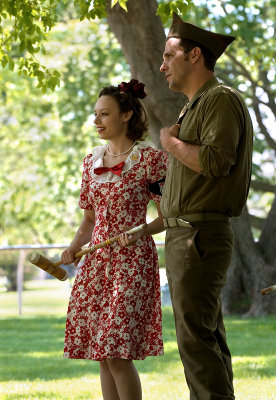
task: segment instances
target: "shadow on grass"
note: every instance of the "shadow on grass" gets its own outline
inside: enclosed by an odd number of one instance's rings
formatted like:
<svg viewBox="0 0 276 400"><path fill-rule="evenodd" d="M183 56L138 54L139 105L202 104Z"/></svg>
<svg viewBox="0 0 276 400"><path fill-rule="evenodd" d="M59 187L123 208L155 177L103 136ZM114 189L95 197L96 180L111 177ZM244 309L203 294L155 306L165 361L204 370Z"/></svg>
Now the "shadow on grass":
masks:
<svg viewBox="0 0 276 400"><path fill-rule="evenodd" d="M79 378L88 375L99 375L99 363L88 360L73 360L63 359L63 346L65 323L65 316L48 316L6 318L0 320L0 375L2 381L29 381L41 379L47 381L57 379ZM275 332L276 324L275 319L271 318L254 320L254 319L241 320L233 318L226 318L226 326L230 348L234 357L242 358L234 363L235 375L240 377L247 376L276 376L275 359L270 355L275 354ZM165 355L160 357L150 357L136 363L140 373L167 372L175 369L176 365L181 365L176 342L174 323L171 307L164 307L163 312L163 334L165 350ZM246 362L246 357L254 357L265 356L265 361L255 363L250 361ZM241 359L245 356L245 362Z"/></svg>

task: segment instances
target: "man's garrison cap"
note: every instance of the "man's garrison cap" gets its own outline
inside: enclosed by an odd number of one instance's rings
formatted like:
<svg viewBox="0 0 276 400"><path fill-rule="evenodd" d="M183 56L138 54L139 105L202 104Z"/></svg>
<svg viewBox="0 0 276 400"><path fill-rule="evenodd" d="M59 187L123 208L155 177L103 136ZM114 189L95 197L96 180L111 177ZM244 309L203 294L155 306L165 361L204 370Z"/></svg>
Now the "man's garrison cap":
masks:
<svg viewBox="0 0 276 400"><path fill-rule="evenodd" d="M202 29L193 24L185 22L175 13L173 13L173 21L167 37L167 38L174 37L178 38L187 39L194 41L208 49L215 57L217 59L221 56L227 47L231 42L235 40L235 37L233 36L221 34L216 33Z"/></svg>

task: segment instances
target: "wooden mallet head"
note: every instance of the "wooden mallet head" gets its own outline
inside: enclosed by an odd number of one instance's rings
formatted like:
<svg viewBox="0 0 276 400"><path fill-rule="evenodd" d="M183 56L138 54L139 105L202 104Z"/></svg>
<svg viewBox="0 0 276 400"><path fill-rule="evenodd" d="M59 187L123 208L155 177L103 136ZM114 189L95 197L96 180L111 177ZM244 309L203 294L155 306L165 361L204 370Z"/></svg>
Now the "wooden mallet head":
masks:
<svg viewBox="0 0 276 400"><path fill-rule="evenodd" d="M68 272L55 263L51 262L50 260L36 252L32 252L28 257L30 262L40 268L47 272L56 278L62 281L68 280L67 279L69 275Z"/></svg>
<svg viewBox="0 0 276 400"><path fill-rule="evenodd" d="M276 285L275 285L268 287L261 290L261 294L264 295L269 294L267 293L275 292L276 290Z"/></svg>

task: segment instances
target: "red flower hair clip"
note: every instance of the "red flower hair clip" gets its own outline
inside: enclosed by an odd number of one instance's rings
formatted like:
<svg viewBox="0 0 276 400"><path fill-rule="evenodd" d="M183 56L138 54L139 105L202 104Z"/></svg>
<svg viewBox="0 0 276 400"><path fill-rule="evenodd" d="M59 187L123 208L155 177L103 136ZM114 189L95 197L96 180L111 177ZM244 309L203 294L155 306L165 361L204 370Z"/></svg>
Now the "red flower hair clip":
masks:
<svg viewBox="0 0 276 400"><path fill-rule="evenodd" d="M142 99L146 97L146 94L144 90L145 85L143 83L139 83L138 80L132 78L130 82L122 82L122 83L118 85L120 92L128 92L132 94L135 97Z"/></svg>

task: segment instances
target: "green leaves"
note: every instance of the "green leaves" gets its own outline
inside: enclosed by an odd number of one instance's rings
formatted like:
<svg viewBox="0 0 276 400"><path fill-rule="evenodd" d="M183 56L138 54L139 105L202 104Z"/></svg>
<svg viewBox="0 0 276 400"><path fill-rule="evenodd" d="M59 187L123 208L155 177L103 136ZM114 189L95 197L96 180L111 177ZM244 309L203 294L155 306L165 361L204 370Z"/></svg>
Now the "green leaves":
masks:
<svg viewBox="0 0 276 400"><path fill-rule="evenodd" d="M9 58L9 68L12 72L14 70L15 64L12 58Z"/></svg>
<svg viewBox="0 0 276 400"><path fill-rule="evenodd" d="M101 19L105 17L106 17L106 4L105 0L96 0L92 1L80 0L74 0L74 4L77 9L79 10L80 16L80 21L85 20L83 19L88 19L88 20L97 18Z"/></svg>
<svg viewBox="0 0 276 400"><path fill-rule="evenodd" d="M0 64L4 68L8 67L11 71L15 70L19 75L23 75L37 79L37 87L44 93L49 89L53 91L60 83L60 77L44 65L40 60L40 56L45 54L44 45L49 36L49 33L57 23L58 19L58 10L71 5L70 0L57 1L59 0L20 0L16 1L10 0L1 0L0 7ZM92 1L84 0L74 0L73 4L80 20L102 19L106 17L106 0L96 0ZM191 0L185 1L174 1L167 4L160 5L159 10L162 20L166 22L174 11L184 14ZM127 13L127 0L111 0L112 7L118 5Z"/></svg>
<svg viewBox="0 0 276 400"><path fill-rule="evenodd" d="M42 94L46 93L47 89L49 89L53 91L56 87L60 85L60 79L61 75L58 71L49 69L39 63L34 56L30 56L25 58L21 57L18 63L18 75L23 75L27 76L31 78L36 77L38 81L37 88L41 88ZM12 62L12 60L9 61Z"/></svg>
<svg viewBox="0 0 276 400"><path fill-rule="evenodd" d="M127 0L112 0L111 5L111 7L115 7L113 6L117 4L118 3L127 13L127 4L126 6Z"/></svg>
<svg viewBox="0 0 276 400"><path fill-rule="evenodd" d="M4 55L0 55L0 60L3 68L5 68L8 63L9 59L9 58L7 54L2 54Z"/></svg>
<svg viewBox="0 0 276 400"><path fill-rule="evenodd" d="M60 75L57 71L53 71L45 66L37 57L41 54L45 54L43 43L48 39L49 33L56 24L58 20L57 9L60 5L60 1L56 0L44 1L46 0L20 0L16 1L10 0L1 0L0 9L0 63L4 69L7 65L10 70L16 70L19 75L24 75L32 78L36 78L38 82L36 87L41 89L43 94L49 89L53 91L60 83ZM91 20L97 18L101 19L106 17L106 0L96 0L92 1L82 0L75 0L74 5L78 11L79 17L81 21L85 19ZM126 0L112 0L112 6L118 3L120 7L127 11ZM66 0L62 3L68 3Z"/></svg>
<svg viewBox="0 0 276 400"><path fill-rule="evenodd" d="M9 0L1 0L0 11L0 61L3 68L7 66L11 71L16 70L19 74L37 78L39 87L45 92L48 88L52 90L59 84L59 77L52 75L51 70L42 65L39 60L35 59L35 54L39 53L41 49L41 43L46 40L49 32L57 22L56 8L57 0L51 0L50 3L43 0L34 0L31 2L28 0L13 1Z"/></svg>
<svg viewBox="0 0 276 400"><path fill-rule="evenodd" d="M163 25L166 25L171 18L172 18L173 12L175 12L181 17L183 17L187 12L193 0L186 0L182 1L178 0L174 1L169 1L163 0L159 5L157 11L157 16L158 14L161 18Z"/></svg>
<svg viewBox="0 0 276 400"><path fill-rule="evenodd" d="M12 71L14 70L15 64L13 60L9 55L10 54L5 54L1 55L0 53L0 61L3 68L5 68L8 64L8 68Z"/></svg>

